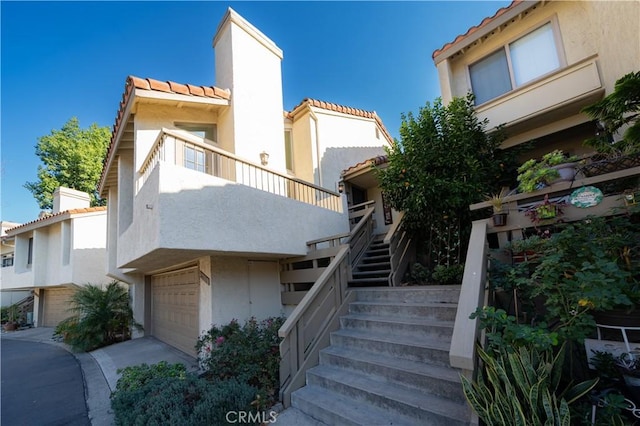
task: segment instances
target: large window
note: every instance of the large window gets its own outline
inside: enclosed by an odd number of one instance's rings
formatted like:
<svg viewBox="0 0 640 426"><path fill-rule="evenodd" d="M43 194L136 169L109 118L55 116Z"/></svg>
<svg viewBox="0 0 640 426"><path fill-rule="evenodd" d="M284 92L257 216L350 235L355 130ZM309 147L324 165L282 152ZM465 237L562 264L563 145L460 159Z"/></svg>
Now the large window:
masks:
<svg viewBox="0 0 640 426"><path fill-rule="evenodd" d="M561 67L560 58L556 44L552 23L548 23L533 31L473 64L469 68L473 93L476 98L476 104L480 104L497 97L548 73Z"/></svg>
<svg viewBox="0 0 640 426"><path fill-rule="evenodd" d="M190 144L185 143L183 151L183 163L184 167L202 172L205 172L205 152L200 148Z"/></svg>

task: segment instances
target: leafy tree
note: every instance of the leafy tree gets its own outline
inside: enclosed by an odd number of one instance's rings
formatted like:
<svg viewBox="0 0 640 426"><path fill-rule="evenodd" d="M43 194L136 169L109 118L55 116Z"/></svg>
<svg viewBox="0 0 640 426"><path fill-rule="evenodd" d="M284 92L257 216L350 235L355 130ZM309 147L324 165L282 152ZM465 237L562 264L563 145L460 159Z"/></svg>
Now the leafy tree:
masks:
<svg viewBox="0 0 640 426"><path fill-rule="evenodd" d="M60 130L52 130L51 134L39 138L36 147L36 154L41 160L43 165L38 166L38 182L28 182L23 186L30 191L36 199L41 209L51 209L53 205L53 192L59 185L90 193L92 206L104 205L106 201L99 198L97 191L97 186L110 137L110 131L108 127L100 127L94 123L87 129L81 129L77 118L73 117L64 124Z"/></svg>
<svg viewBox="0 0 640 426"><path fill-rule="evenodd" d="M425 244L423 248L428 266L442 265L449 266L463 263L473 216L469 209L469 205L483 200L483 194L498 187L504 177L515 168L514 155L498 149L505 136L501 130L491 133L485 132L487 121L480 121L475 114L473 94L463 98L455 98L445 107L440 99L420 109L416 118L412 113L403 116L400 131L401 140L388 150L388 167L379 170L379 179L383 190L392 207L405 213L405 223Z"/></svg>
<svg viewBox="0 0 640 426"><path fill-rule="evenodd" d="M122 341L131 339L131 327L142 328L134 321L133 313L129 303L128 289L115 281L108 284L104 289L99 286L89 284L78 289L71 298L71 306L70 310L74 315L66 319L57 326L55 334L62 336L64 341L72 346L75 350L88 351Z"/></svg>
<svg viewBox="0 0 640 426"><path fill-rule="evenodd" d="M586 107L582 110L594 120L598 120L604 130L594 138L587 140L586 144L605 154L626 153L634 153L640 151L640 71L629 73L617 80L613 92L598 102ZM623 139L614 144L612 142L615 134L624 129Z"/></svg>

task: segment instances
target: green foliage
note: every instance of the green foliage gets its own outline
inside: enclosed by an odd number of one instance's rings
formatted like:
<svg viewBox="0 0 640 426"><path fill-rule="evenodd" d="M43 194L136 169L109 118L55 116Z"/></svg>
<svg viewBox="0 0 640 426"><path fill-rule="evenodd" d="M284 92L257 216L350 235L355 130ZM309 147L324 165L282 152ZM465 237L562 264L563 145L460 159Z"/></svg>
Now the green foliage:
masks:
<svg viewBox="0 0 640 426"><path fill-rule="evenodd" d="M432 277L435 282L439 284L446 285L458 285L462 283L462 281L464 270L464 263L459 265L453 265L449 266L443 265L436 265L433 272Z"/></svg>
<svg viewBox="0 0 640 426"><path fill-rule="evenodd" d="M604 125L604 131L594 138L584 141L587 145L591 146L601 153L609 155L627 154L640 152L640 71L635 71L627 74L616 81L614 91L598 102L583 109L583 111L593 119L598 121ZM626 125L630 126L625 130L622 140L615 143L611 143L616 132Z"/></svg>
<svg viewBox="0 0 640 426"><path fill-rule="evenodd" d="M530 159L521 165L518 169L518 174L517 179L519 183L518 187L521 192L533 192L549 184L560 177L559 171L551 167L561 164L574 162L578 160L576 156L568 157L560 150L555 150L544 155L541 160Z"/></svg>
<svg viewBox="0 0 640 426"><path fill-rule="evenodd" d="M533 326L525 324L519 324L515 317L508 315L504 310L491 307L478 308L470 317L472 319L478 318L480 324L480 328L485 329L486 333L487 343L486 347L488 352L492 354L499 354L504 351L512 352L521 347L527 347L542 351L549 350L554 346L559 344L558 333L549 331L547 325L543 323Z"/></svg>
<svg viewBox="0 0 640 426"><path fill-rule="evenodd" d="M139 389L146 385L150 380L161 378L179 378L184 379L186 376L186 367L182 363L168 364L165 360L158 363L150 365L144 363L140 365L126 367L117 371L122 375L118 380L116 385L117 391L134 391Z"/></svg>
<svg viewBox="0 0 640 426"><path fill-rule="evenodd" d="M596 384L598 379L582 382L564 389L560 389L560 382L564 353L564 345L556 354L551 350L539 350L533 347L522 346L512 353L504 351L490 354L478 348L479 355L484 364L474 383L462 376L464 394L473 409L482 421L489 425L556 425L569 426L571 417L569 406L590 391Z"/></svg>
<svg viewBox="0 0 640 426"><path fill-rule="evenodd" d="M590 312L608 310L623 306L631 307L640 303L640 226L625 216L606 220L602 218L589 218L578 223L568 225L545 241L544 248L539 263L527 283L533 297L543 295L545 299L546 317L548 322L554 321L556 330L565 338L580 342L595 329L595 323Z"/></svg>
<svg viewBox="0 0 640 426"><path fill-rule="evenodd" d="M111 404L114 414L116 425L173 425L180 426L219 425L228 424L227 413L241 411L253 414L255 420L259 415L258 410L252 405L258 390L241 381L233 379L213 383L191 374L166 375L167 371L163 367L157 377L151 377L156 370L152 366L150 370L144 370L140 373L145 379L141 381L134 380L135 386L129 386L133 383L125 380L126 386L121 387L119 381L116 390L111 397ZM260 421L246 423L260 425Z"/></svg>
<svg viewBox="0 0 640 426"><path fill-rule="evenodd" d="M99 127L94 123L87 129L81 129L77 118L73 117L63 125L60 130L52 130L51 134L39 138L36 147L36 154L44 164L38 167L38 182L27 182L24 186L34 195L41 209L51 209L53 205L53 192L59 185L90 193L92 200L91 205L105 205L105 201L100 199L96 189L102 169L103 160L105 156L111 133L108 127Z"/></svg>
<svg viewBox="0 0 640 426"><path fill-rule="evenodd" d="M74 350L83 351L89 351L121 341L130 339L132 327L142 328L135 322L129 302L128 290L117 282L112 282L103 289L99 286L89 284L78 288L71 299L71 308L69 309L74 315L66 319L56 327L55 334L62 336L64 342L70 344Z"/></svg>
<svg viewBox="0 0 640 426"><path fill-rule="evenodd" d="M402 123L399 131L401 139L387 150L388 160L387 167L377 170L380 184L390 205L394 208L405 213L404 219L406 226L425 242L425 251L428 256L426 265L430 270L436 265L463 264L473 216L468 207L472 203L481 201L488 188L500 189L503 178L514 160L511 154L498 149L505 136L499 131L489 134L485 132L487 121L480 121L475 114L473 95L464 98L455 98L445 107L440 99L420 109L417 117L410 113L402 118Z"/></svg>
<svg viewBox="0 0 640 426"><path fill-rule="evenodd" d="M2 323L11 322L19 322L20 318L20 310L17 304L13 304L13 305L2 307L0 311L0 318Z"/></svg>
<svg viewBox="0 0 640 426"><path fill-rule="evenodd" d="M431 272L421 264L416 262L412 264L409 270L409 276L412 282L417 283L424 284L428 284L429 280L431 276Z"/></svg>
<svg viewBox="0 0 640 426"><path fill-rule="evenodd" d="M196 347L201 368L206 371L205 376L215 381L235 378L257 388L264 405L277 401L279 386L279 364L280 360L278 331L286 318L280 317L266 319L260 322L253 318L249 319L242 327L235 319L220 328L214 326L199 338Z"/></svg>

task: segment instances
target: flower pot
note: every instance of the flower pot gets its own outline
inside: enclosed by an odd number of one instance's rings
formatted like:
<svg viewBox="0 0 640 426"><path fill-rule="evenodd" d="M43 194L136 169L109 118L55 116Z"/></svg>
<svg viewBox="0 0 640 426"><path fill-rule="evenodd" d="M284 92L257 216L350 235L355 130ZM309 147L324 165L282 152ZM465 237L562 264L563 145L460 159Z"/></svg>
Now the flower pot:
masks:
<svg viewBox="0 0 640 426"><path fill-rule="evenodd" d="M5 331L13 331L17 329L17 323L13 322L8 322L4 324L3 327Z"/></svg>
<svg viewBox="0 0 640 426"><path fill-rule="evenodd" d="M575 177L576 173L576 169L577 163L574 162L570 163L565 163L550 167L553 169L557 170L560 176L554 182L568 181L572 181Z"/></svg>
<svg viewBox="0 0 640 426"><path fill-rule="evenodd" d="M493 224L495 226L502 226L506 225L507 218L507 214L505 213L497 213L492 216Z"/></svg>
<svg viewBox="0 0 640 426"><path fill-rule="evenodd" d="M538 217L540 219L548 219L555 218L557 215L557 207L554 205L548 205L544 204L546 205L541 205L536 208Z"/></svg>

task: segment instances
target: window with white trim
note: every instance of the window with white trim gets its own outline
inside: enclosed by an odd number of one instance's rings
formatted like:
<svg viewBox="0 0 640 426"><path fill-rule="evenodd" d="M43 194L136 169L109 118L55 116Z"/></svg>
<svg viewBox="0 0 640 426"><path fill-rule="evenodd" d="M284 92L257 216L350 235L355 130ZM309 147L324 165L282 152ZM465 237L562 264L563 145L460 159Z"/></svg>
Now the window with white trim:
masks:
<svg viewBox="0 0 640 426"><path fill-rule="evenodd" d="M202 172L205 172L205 152L200 148L196 146L191 144L185 143L183 149L183 167Z"/></svg>
<svg viewBox="0 0 640 426"><path fill-rule="evenodd" d="M286 167L289 172L293 172L293 150L292 129L285 129L284 134L285 153L285 157Z"/></svg>
<svg viewBox="0 0 640 426"><path fill-rule="evenodd" d="M176 128L186 131L194 135L205 139L213 142L217 142L217 128L216 124L187 123L174 122Z"/></svg>
<svg viewBox="0 0 640 426"><path fill-rule="evenodd" d="M561 67L560 56L552 23L548 22L527 34L469 66L472 89L476 99L476 104L481 104L495 98Z"/></svg>

